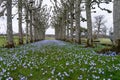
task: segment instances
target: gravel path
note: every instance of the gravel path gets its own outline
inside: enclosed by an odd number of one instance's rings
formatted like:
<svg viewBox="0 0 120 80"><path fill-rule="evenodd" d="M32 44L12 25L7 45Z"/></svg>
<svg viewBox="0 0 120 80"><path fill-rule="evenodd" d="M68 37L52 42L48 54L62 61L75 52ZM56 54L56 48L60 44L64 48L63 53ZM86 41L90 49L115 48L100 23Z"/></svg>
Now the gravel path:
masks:
<svg viewBox="0 0 120 80"><path fill-rule="evenodd" d="M37 42L31 44L34 46L40 47L44 45L56 45L61 46L62 45L66 45L65 42L58 40L44 40Z"/></svg>

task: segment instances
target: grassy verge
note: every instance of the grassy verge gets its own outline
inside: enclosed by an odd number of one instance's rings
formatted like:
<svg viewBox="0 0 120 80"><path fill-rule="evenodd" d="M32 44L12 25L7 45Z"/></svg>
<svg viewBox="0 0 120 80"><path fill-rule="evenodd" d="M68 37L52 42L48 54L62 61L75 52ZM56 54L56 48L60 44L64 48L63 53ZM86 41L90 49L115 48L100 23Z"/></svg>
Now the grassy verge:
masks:
<svg viewBox="0 0 120 80"><path fill-rule="evenodd" d="M28 45L20 47L13 49L0 49L1 54L0 55L0 79L5 79L12 78L15 80L21 80L19 79L27 80L25 79L32 80L88 80L118 80L120 79L119 75L120 77L120 56L113 56L115 57L107 56L102 56L94 53L94 50L100 49L103 47L101 46L100 46L94 49L90 48L84 48L80 45L68 44L65 46L47 45L40 48L33 46Z"/></svg>

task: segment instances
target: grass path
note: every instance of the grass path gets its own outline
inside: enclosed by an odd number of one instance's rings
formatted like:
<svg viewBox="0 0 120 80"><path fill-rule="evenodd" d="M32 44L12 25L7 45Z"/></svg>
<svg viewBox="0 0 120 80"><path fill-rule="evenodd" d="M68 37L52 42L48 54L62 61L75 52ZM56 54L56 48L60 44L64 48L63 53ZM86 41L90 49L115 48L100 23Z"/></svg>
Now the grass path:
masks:
<svg viewBox="0 0 120 80"><path fill-rule="evenodd" d="M101 48L103 46L99 46L93 49L91 48L83 48L83 46L79 45L72 44L61 41L55 40L44 40L39 42L38 42L14 48L15 49L6 49L0 48L0 80L120 80L120 60L120 56L106 56L95 54L95 52L94 51Z"/></svg>

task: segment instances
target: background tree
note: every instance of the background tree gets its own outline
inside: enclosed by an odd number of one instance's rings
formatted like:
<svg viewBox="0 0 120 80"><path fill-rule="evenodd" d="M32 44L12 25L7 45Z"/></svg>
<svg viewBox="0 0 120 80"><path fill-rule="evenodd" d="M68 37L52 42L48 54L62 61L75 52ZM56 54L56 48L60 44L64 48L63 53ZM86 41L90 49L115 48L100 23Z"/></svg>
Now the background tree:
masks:
<svg viewBox="0 0 120 80"><path fill-rule="evenodd" d="M4 3L3 4L4 0L0 0L0 6L1 10L0 13L0 17L3 16L6 9L6 2Z"/></svg>
<svg viewBox="0 0 120 80"><path fill-rule="evenodd" d="M113 27L110 27L109 30L109 34L112 33L113 33Z"/></svg>
<svg viewBox="0 0 120 80"><path fill-rule="evenodd" d="M3 4L3 0L2 2L1 0L0 2L0 6L4 5L6 7L4 8L3 6L3 10L6 10L7 8L7 46L10 47L14 47L13 37L14 33L13 35L12 24L12 20L18 13L18 25L19 31L18 29L19 35L18 35L19 37L19 44L23 44L23 34L22 23L25 22L26 22L26 36L27 34L26 40L27 44L29 41L33 42L34 41L41 40L45 39L45 32L49 25L49 21L51 8L47 8L47 6L46 5L42 5L43 1L44 0L24 0L26 1L18 0L10 0L8 1L4 1L5 2L7 2ZM12 14L12 9L14 6L18 6L17 9L18 7L18 12L16 14ZM1 12L0 13L1 15L2 13L1 17L4 13L4 11L3 11ZM29 37L30 35L30 41L29 39L28 41ZM25 18L24 16L25 14Z"/></svg>
<svg viewBox="0 0 120 80"><path fill-rule="evenodd" d="M108 29L105 25L102 29L102 32L105 37L107 34Z"/></svg>
<svg viewBox="0 0 120 80"><path fill-rule="evenodd" d="M30 42L37 41L45 39L45 32L48 27L49 23L48 20L49 22L51 8L47 8L47 6L46 5L42 5L43 1L44 0L31 0L27 2L24 2L25 9L25 13L26 17L25 16L26 22L26 40L27 38L26 42L28 42L29 41L28 34L30 36Z"/></svg>
<svg viewBox="0 0 120 80"><path fill-rule="evenodd" d="M105 16L103 15L99 15L94 17L95 22L93 24L94 29L95 27L95 32L98 34L96 34L98 39L100 32L102 33L102 31L106 32L106 24L105 26L106 20L104 20Z"/></svg>
<svg viewBox="0 0 120 80"><path fill-rule="evenodd" d="M76 1L72 0L63 0L65 1L61 0L60 1L56 0L51 0L51 1L53 4L54 9L53 14L54 14L52 18L52 24L55 28L55 31L56 39L64 40L64 39L68 41L72 41L73 43L73 40L76 40L76 42L80 42L80 21L86 21L85 17L84 19L83 16L81 14L82 11L86 11L87 24L88 30L87 30L89 34L88 35L88 44L86 45L92 46L92 26L91 13L92 11L90 10L94 9L93 5L98 5L98 6L101 10L105 10L109 12L111 12L107 9L103 8L101 8L100 4L103 3L108 3L109 1L110 0L105 1L101 0L102 1L98 0L74 0ZM84 10L82 10L82 7L83 5L86 9ZM80 6L81 4L82 6Z"/></svg>

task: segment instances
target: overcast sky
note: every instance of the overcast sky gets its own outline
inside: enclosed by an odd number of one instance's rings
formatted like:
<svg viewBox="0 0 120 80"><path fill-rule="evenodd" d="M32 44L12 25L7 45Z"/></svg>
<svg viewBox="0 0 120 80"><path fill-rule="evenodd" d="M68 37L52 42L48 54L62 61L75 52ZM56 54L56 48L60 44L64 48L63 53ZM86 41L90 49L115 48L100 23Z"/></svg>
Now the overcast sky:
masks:
<svg viewBox="0 0 120 80"><path fill-rule="evenodd" d="M94 21L94 17L98 15L105 15L105 20L107 20L106 26L109 27L107 28L113 27L113 18L112 20L113 15L111 12L110 14L105 11L101 11L100 9L96 8L97 13L92 13L93 23ZM2 17L0 17L0 33L5 33L6 31L6 17L4 16ZM17 22L18 24L17 15L13 20L13 29L14 33L18 32L18 26ZM102 7L109 9L112 11L113 11L113 6L111 2L110 4L105 5L107 4L102 4ZM54 29L50 28L46 31L46 34L54 34ZM43 3L49 5L47 6L51 6L51 4L49 0L43 0ZM86 27L86 23L81 23L81 27L82 26ZM13 11L14 15L17 11L17 9L14 8ZM25 26L23 25L24 30L25 30ZM85 13L82 14L85 15Z"/></svg>

